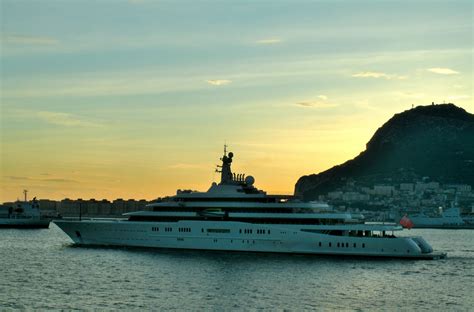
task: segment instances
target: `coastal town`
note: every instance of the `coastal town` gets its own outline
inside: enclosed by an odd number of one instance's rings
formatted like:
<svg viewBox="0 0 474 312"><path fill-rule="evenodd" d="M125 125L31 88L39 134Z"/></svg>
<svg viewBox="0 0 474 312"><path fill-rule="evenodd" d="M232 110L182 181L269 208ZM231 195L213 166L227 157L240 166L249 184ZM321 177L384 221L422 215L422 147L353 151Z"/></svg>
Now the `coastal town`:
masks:
<svg viewBox="0 0 474 312"><path fill-rule="evenodd" d="M412 215L422 213L435 216L441 214L444 210L454 206L458 207L462 215L471 216L474 212L474 193L471 185L465 184L442 184L425 177L417 181L401 183L385 183L374 184L370 186L358 184L356 181L348 181L345 186L319 196L319 200L327 202L337 210L357 212L363 212L366 217L375 221L392 221L397 219L404 214Z"/></svg>
<svg viewBox="0 0 474 312"><path fill-rule="evenodd" d="M353 180L347 182L344 186L323 195L319 195L318 200L327 203L336 210L362 213L368 221L396 221L405 214L412 215L423 213L430 216L440 215L446 209L455 206L459 209L461 214L467 219L471 218L474 214L474 192L472 186L467 184L442 184L425 177L418 181L401 183L379 183L371 185L362 185ZM37 199L42 215L49 216L76 217L121 217L123 213L150 209L147 205L163 199L161 197L153 200L138 199L125 199L119 198L114 200L100 199L72 199L66 198L62 200ZM0 205L0 210L6 210L10 207L15 207L15 202L7 202Z"/></svg>

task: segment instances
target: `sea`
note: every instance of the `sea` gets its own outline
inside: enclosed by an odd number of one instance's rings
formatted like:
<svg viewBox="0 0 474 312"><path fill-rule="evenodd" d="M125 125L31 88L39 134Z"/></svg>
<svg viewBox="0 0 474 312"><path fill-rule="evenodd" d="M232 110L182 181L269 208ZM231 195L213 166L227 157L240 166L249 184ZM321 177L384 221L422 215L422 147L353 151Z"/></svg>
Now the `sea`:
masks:
<svg viewBox="0 0 474 312"><path fill-rule="evenodd" d="M173 310L183 311L276 310L300 311L304 310L337 311L474 311L474 230L413 229L400 235L422 235L436 250L448 253L448 258L440 260L414 260L249 253L122 248L76 247L68 237L52 223L50 229L34 230L0 229L0 310Z"/></svg>

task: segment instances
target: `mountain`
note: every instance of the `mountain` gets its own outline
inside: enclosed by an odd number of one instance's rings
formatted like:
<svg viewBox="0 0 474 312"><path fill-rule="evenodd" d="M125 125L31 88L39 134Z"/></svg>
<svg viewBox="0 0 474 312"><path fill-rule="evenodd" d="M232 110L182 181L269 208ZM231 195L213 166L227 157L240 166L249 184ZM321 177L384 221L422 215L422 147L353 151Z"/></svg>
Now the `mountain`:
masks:
<svg viewBox="0 0 474 312"><path fill-rule="evenodd" d="M474 186L474 115L451 103L449 104L434 104L426 106L420 106L395 115L377 130L366 146L366 150L353 159L320 173L301 177L295 185L295 195L299 195L308 200L315 199L318 195L326 193L344 185L349 181L370 185L387 182L413 182L415 178L427 177L441 183L464 183Z"/></svg>

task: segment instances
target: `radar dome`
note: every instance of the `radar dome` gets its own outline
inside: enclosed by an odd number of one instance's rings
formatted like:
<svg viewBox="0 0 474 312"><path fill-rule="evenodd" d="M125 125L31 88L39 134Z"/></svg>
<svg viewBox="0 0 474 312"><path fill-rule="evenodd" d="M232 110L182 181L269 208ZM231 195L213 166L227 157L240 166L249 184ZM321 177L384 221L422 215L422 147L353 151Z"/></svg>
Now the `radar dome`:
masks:
<svg viewBox="0 0 474 312"><path fill-rule="evenodd" d="M255 181L254 177L250 176L247 176L245 179L245 183L248 185L252 186L253 185Z"/></svg>
<svg viewBox="0 0 474 312"><path fill-rule="evenodd" d="M228 155L229 158L231 158L235 155L231 152L229 152Z"/></svg>

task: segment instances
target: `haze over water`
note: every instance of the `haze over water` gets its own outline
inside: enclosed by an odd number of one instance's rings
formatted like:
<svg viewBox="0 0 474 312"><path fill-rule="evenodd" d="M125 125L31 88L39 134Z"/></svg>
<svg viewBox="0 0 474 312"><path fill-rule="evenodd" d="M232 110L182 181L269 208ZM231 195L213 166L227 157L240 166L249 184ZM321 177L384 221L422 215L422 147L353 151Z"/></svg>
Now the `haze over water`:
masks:
<svg viewBox="0 0 474 312"><path fill-rule="evenodd" d="M53 224L49 230L0 230L0 309L16 308L25 309L98 309L233 310L263 309L314 310L398 310L411 309L431 311L469 311L474 305L472 291L474 284L474 230L417 230L405 231L404 235L422 235L437 250L448 252L448 258L443 260L427 260L371 259L361 258L219 252L113 248L91 248L73 247L70 240Z"/></svg>

